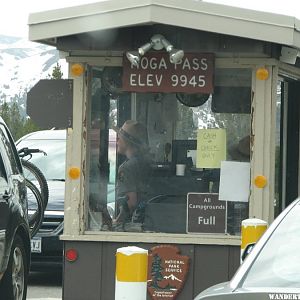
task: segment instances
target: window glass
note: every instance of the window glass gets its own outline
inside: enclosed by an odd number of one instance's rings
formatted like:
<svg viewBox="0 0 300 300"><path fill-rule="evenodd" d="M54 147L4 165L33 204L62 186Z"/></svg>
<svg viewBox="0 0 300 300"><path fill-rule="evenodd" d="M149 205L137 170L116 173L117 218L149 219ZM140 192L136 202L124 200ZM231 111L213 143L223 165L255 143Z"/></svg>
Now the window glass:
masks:
<svg viewBox="0 0 300 300"><path fill-rule="evenodd" d="M34 153L30 161L38 167L42 172L47 180L65 180L65 169L66 147L66 140L54 140L49 139L45 140L41 139L29 139L27 140L23 140L17 145L18 149L26 147L35 149L39 149L45 153Z"/></svg>
<svg viewBox="0 0 300 300"><path fill-rule="evenodd" d="M274 191L275 189L274 210L274 217L276 218L282 210L284 206L282 201L284 194L282 183L283 183L283 154L284 150L282 146L284 128L283 123L284 118L283 117L283 110L284 108L283 103L287 102L287 94L286 90L287 84L281 77L277 83L276 111L276 124L275 147L275 184Z"/></svg>
<svg viewBox="0 0 300 300"><path fill-rule="evenodd" d="M8 223L10 219L11 214L9 204L8 202L1 200L0 203L0 231L5 231L8 227ZM0 151L0 196L1 198L6 194L10 192L9 190L9 186L7 180L7 176L6 171L4 167L4 164L1 153ZM1 142L0 144L0 150L1 148ZM1 251L3 251L3 248L1 248ZM2 244L2 239L1 242Z"/></svg>
<svg viewBox="0 0 300 300"><path fill-rule="evenodd" d="M298 203L288 214L279 225L263 248L255 261L251 267L247 275L243 284L243 287L247 288L256 287L262 287L266 288L270 287L291 288L300 288L300 262L299 258L300 248L300 237L299 233L300 229L299 217L300 211L300 206Z"/></svg>
<svg viewBox="0 0 300 300"><path fill-rule="evenodd" d="M18 166L17 166L12 147L10 143L10 141L7 136L7 134L5 130L5 128L1 123L0 128L0 133L1 145L3 157L4 164L6 168L6 171L11 174L18 174L19 172Z"/></svg>
<svg viewBox="0 0 300 300"><path fill-rule="evenodd" d="M4 194L8 189L7 174L5 169L4 164L1 153L0 156L0 194Z"/></svg>
<svg viewBox="0 0 300 300"><path fill-rule="evenodd" d="M88 182L89 220L88 229L97 230L180 233L187 233L187 193L195 193L220 194L220 176L229 177L220 171L221 161L240 163L250 172L250 135L251 85L252 71L248 69L215 69L215 91L212 95L197 94L169 93L128 93L121 90L120 77L122 68L98 68L92 70L91 94L89 111L88 134ZM248 217L248 186L246 196L228 201L220 201L217 195L218 204L227 209L224 221L224 230L233 235L240 233L241 220ZM204 149L202 138L213 132L214 141ZM213 153L218 149L218 154ZM207 158L205 164L203 158Z"/></svg>
<svg viewBox="0 0 300 300"><path fill-rule="evenodd" d="M2 129L5 136L8 141L7 145L8 149L8 150L13 161L12 160L13 168L17 169L15 171L15 172L22 173L22 168L21 164L20 159L17 152L14 141L11 136L6 127L2 125Z"/></svg>

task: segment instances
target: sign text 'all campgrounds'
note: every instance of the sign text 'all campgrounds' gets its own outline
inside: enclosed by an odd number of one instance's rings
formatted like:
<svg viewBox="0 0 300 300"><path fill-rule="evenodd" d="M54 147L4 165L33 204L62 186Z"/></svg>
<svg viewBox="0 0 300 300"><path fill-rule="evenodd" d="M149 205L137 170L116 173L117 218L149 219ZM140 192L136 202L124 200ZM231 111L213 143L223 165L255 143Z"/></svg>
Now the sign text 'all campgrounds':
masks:
<svg viewBox="0 0 300 300"><path fill-rule="evenodd" d="M125 54L123 57L123 72L122 87L124 91L137 92L159 92L170 93L174 92L197 93L202 93L209 94L213 92L214 57L214 54L210 53L185 53L184 58L175 64L172 64L169 59L169 54L166 52L149 52L144 56L142 56L138 67L131 64Z"/></svg>

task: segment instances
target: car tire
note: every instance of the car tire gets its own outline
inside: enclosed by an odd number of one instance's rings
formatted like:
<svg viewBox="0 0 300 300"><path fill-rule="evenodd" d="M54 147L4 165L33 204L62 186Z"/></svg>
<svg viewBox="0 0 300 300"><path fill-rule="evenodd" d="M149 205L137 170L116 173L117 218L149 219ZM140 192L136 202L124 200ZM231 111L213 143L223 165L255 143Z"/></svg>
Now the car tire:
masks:
<svg viewBox="0 0 300 300"><path fill-rule="evenodd" d="M25 300L27 292L28 268L28 261L24 245L22 238L18 235L16 235L13 243L8 264L6 271L1 281L0 287L0 291L1 299L10 300Z"/></svg>

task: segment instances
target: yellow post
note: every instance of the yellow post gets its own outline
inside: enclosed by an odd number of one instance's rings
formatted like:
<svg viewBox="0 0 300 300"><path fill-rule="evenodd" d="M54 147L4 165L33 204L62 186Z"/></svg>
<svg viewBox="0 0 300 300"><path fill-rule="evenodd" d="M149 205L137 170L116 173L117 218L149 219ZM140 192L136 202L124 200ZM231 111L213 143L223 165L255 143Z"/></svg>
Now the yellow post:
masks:
<svg viewBox="0 0 300 300"><path fill-rule="evenodd" d="M147 250L133 246L134 247L125 247L117 249L116 258L116 277L115 296L115 300L146 300L147 296L147 278L148 256L148 250Z"/></svg>
<svg viewBox="0 0 300 300"><path fill-rule="evenodd" d="M251 244L256 243L266 230L268 225L266 221L260 219L252 218L250 219L246 219L242 221L241 236L241 261L242 263L242 259L245 249L246 251L247 246Z"/></svg>

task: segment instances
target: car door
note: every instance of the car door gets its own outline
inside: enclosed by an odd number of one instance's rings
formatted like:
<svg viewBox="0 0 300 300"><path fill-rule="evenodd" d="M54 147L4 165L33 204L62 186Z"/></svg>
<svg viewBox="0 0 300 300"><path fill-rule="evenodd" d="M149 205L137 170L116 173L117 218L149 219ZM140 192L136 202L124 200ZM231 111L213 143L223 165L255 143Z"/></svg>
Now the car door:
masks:
<svg viewBox="0 0 300 300"><path fill-rule="evenodd" d="M6 244L12 243L13 235L12 236L13 230L7 231L7 226L17 226L20 220L15 218L12 219L11 216L16 209L24 211L19 216L23 215L27 209L26 194L26 189L20 161L13 141L5 125L0 123L0 201L0 265L2 265L3 254ZM9 231L10 235L7 235Z"/></svg>
<svg viewBox="0 0 300 300"><path fill-rule="evenodd" d="M12 196L14 197L15 203L21 204L23 211L27 210L26 192L25 181L23 174L21 162L16 149L15 144L7 128L4 124L0 124L0 137L2 142L0 146L2 147L1 150L2 155L5 168L8 175L8 183L12 190Z"/></svg>
<svg viewBox="0 0 300 300"><path fill-rule="evenodd" d="M4 254L4 250L6 235L6 231L8 222L10 215L10 205L9 207L10 199L10 194L9 187L7 179L7 174L5 169L3 160L2 155L0 150L0 266L2 265L2 262ZM3 148L0 145L0 149Z"/></svg>

